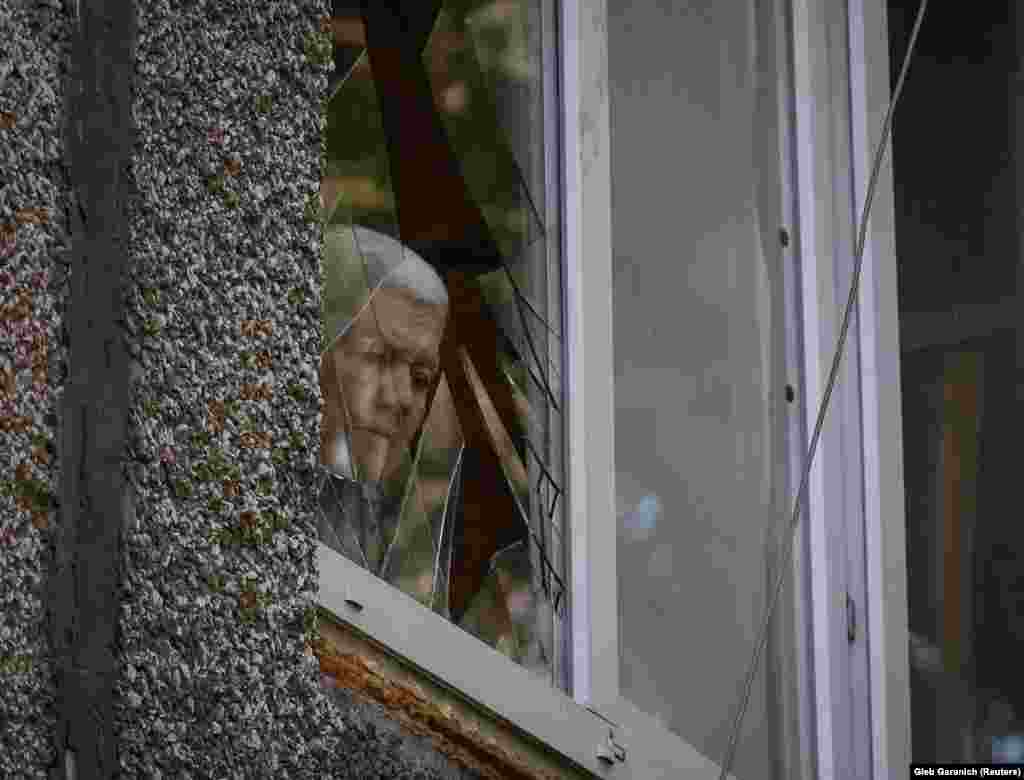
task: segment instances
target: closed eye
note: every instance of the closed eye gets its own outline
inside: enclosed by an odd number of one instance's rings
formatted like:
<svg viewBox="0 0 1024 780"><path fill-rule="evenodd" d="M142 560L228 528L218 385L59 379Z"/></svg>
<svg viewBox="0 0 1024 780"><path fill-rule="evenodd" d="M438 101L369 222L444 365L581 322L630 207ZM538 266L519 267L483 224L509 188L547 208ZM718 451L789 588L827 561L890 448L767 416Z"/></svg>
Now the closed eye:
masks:
<svg viewBox="0 0 1024 780"><path fill-rule="evenodd" d="M414 374L414 380L417 386L422 389L426 389L429 388L433 381L434 377L433 373L428 371L419 371Z"/></svg>

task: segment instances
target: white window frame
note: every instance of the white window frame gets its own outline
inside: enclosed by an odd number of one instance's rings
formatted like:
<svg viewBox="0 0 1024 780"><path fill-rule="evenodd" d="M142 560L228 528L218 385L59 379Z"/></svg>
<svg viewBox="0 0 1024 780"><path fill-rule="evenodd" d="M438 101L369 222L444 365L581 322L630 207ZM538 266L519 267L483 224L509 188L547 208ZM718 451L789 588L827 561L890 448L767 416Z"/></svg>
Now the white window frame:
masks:
<svg viewBox="0 0 1024 780"><path fill-rule="evenodd" d="M860 409L863 428L862 451L864 482L865 544L868 602L868 628L871 639L870 657L872 744L875 778L886 778L907 771L911 758L907 583L901 401L897 263L895 247L895 214L892 172L892 148L890 143L881 171L866 237L860 293L860 313L857 343L860 365ZM850 58L850 104L854 190L857 204L863 204L872 165L872 155L880 142L882 125L890 97L888 35L884 0L849 0Z"/></svg>
<svg viewBox="0 0 1024 780"><path fill-rule="evenodd" d="M872 754L869 734L866 656L870 638L860 626L854 643L848 641L848 597L855 615L865 611L861 476L856 382L859 368L855 319L811 470L800 528L808 547L809 617L810 673L814 686L813 741L818 778L864 777L871 771L867 764ZM796 199L803 352L804 443L809 445L832 363L851 280L856 217L851 172L845 7L841 2L792 1Z"/></svg>
<svg viewBox="0 0 1024 780"><path fill-rule="evenodd" d="M572 698L327 547L319 545L320 605L336 618L443 685L548 746L586 776L607 778L718 777L719 765L620 696L617 626L616 542L612 328L611 222L606 0L560 0L559 18L564 236L566 377L573 394L567 416L567 524L569 529ZM794 685L799 688L796 735L783 730L788 756L797 753L793 776L840 777L833 742L837 719L852 706L840 690L838 629L845 627L845 607L829 597L836 541L825 524L825 497L840 473L851 440L858 447L863 469L863 506L873 777L886 778L909 765L909 705L902 469L899 406L899 364L891 170L887 163L873 209L862 278L859 319L850 335L847 358L857 358L859 385L844 397L863 427L845 440L827 428L819 447L792 575L799 587L789 588L790 632L780 644L796 656ZM845 269L832 261L837 245L831 195L822 202L817 195L846 176L859 211L889 92L884 10L882 0L849 0L849 8L835 0L777 0L778 12L790 14L791 29L782 42L793 54L795 95L786 95L795 107L795 174L788 186L795 209L792 232L799 236L802 285L790 278L787 299L803 299L802 338L787 338L802 345L802 374L812 382L799 381L808 440L838 329L836 282ZM849 104L850 161L842 171L820 129L836 103L814 60L829 46L828 30L838 19L849 26ZM616 745L626 748L625 762L615 757Z"/></svg>
<svg viewBox="0 0 1024 780"><path fill-rule="evenodd" d="M910 762L910 719L900 365L891 144L880 172L867 231L857 307L848 337L840 378L812 470L805 519L809 541L812 616L808 628L813 654L815 753L821 778L870 777L880 780L905 772ZM813 425L836 341L854 264L853 246L890 96L887 26L885 0L848 0L844 3L793 0L798 194L802 256L803 329L808 425ZM845 592L854 594L864 643L854 647L845 641ZM851 756L870 756L870 764L851 772Z"/></svg>

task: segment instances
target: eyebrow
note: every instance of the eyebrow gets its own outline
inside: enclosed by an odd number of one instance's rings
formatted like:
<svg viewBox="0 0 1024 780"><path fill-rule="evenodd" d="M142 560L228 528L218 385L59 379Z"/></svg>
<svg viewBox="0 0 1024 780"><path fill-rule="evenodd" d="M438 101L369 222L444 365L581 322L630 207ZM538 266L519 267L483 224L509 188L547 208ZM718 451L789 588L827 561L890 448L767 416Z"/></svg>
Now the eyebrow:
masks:
<svg viewBox="0 0 1024 780"><path fill-rule="evenodd" d="M351 343L355 346L375 346L384 344L384 340L382 336L376 335L362 335L364 336L353 337Z"/></svg>
<svg viewBox="0 0 1024 780"><path fill-rule="evenodd" d="M386 347L401 356L411 358L411 362L424 365L436 374L439 370L439 361L425 350L396 348L382 335L363 335L353 339L354 346L363 348Z"/></svg>

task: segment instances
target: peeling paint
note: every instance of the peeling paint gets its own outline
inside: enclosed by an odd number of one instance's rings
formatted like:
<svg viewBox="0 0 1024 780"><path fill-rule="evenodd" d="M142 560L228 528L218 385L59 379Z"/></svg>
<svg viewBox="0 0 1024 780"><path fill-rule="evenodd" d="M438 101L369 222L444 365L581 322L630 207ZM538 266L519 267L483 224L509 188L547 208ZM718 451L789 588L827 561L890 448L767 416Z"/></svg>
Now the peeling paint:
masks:
<svg viewBox="0 0 1024 780"><path fill-rule="evenodd" d="M522 740L509 729L502 739L483 733L479 725L467 717L461 717L450 703L439 703L416 682L400 681L382 671L380 662L365 653L340 651L330 640L321 639L314 648L322 674L328 678L328 684L342 687L382 706L399 722L414 734L430 738L438 750L450 759L490 780L559 780L565 773L552 773L532 765L522 754L503 745Z"/></svg>

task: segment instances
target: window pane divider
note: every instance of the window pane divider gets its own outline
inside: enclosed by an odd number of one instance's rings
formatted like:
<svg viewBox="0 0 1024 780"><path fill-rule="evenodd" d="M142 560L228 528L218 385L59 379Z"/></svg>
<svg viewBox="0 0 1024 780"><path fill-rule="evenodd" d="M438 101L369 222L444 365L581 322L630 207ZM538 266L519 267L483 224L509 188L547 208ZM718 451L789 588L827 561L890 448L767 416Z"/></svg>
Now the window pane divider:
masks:
<svg viewBox="0 0 1024 780"><path fill-rule="evenodd" d="M567 379L571 392L568 414L568 507L572 593L573 693L578 702L599 708L617 699L619 694L618 606L615 561L616 530L614 466L614 404L613 400L611 232L610 129L607 57L607 10L605 1L564 0L561 5L562 99L564 123L564 189L566 288Z"/></svg>

